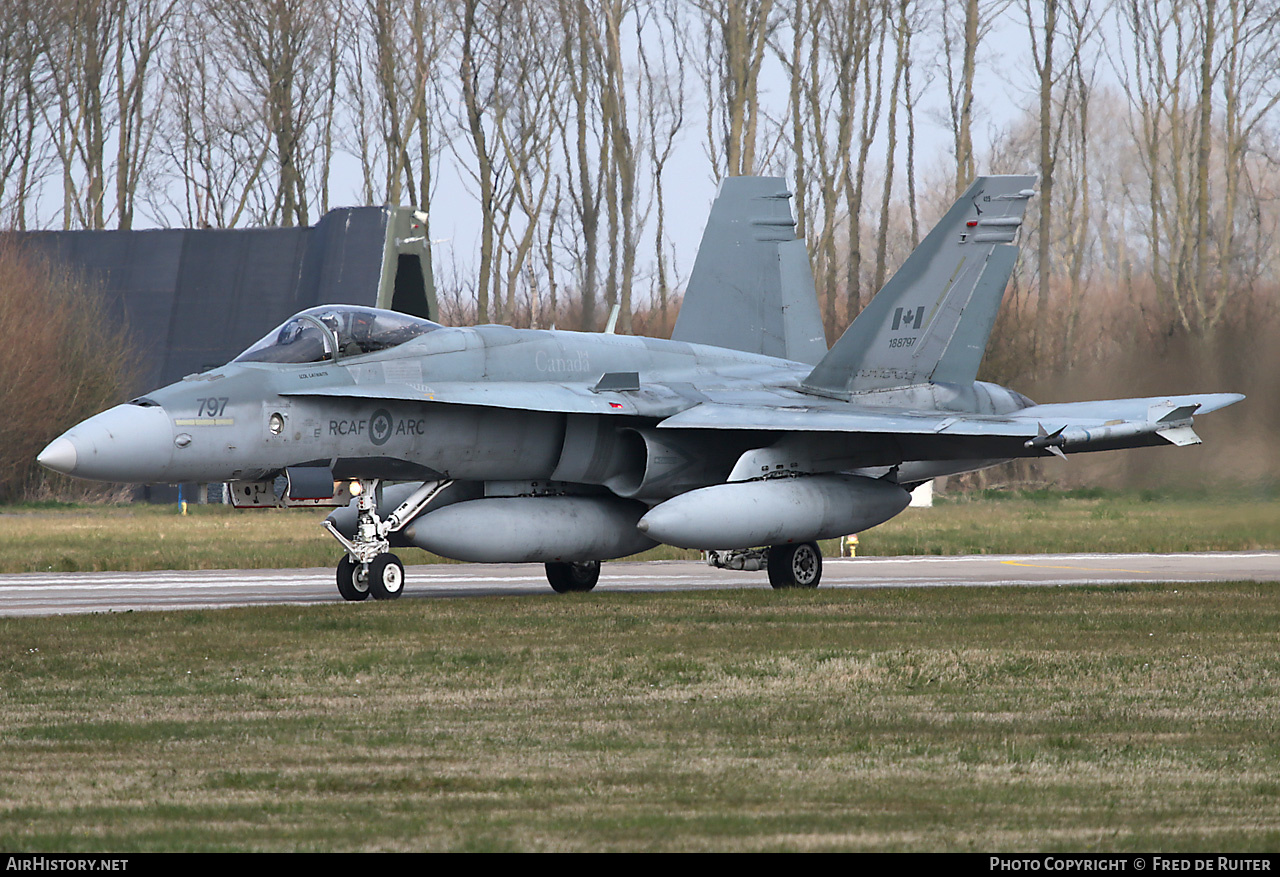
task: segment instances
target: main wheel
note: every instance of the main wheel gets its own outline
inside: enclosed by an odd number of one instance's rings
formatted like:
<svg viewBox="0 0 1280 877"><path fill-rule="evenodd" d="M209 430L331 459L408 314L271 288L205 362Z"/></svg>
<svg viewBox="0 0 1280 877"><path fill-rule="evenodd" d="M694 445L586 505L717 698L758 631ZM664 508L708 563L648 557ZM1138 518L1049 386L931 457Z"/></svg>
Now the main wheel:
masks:
<svg viewBox="0 0 1280 877"><path fill-rule="evenodd" d="M349 601L361 601L366 599L370 594L368 579L366 571L361 564L355 563L346 555L338 563L336 576L338 590L343 599Z"/></svg>
<svg viewBox="0 0 1280 877"><path fill-rule="evenodd" d="M601 566L600 561L587 561L585 562L553 562L545 564L546 575L551 586L557 593L580 592L591 591L598 582Z"/></svg>
<svg viewBox="0 0 1280 877"><path fill-rule="evenodd" d="M389 600L398 598L403 591L404 579L404 571L403 564L395 554L383 553L374 558L368 565L368 584L369 590L375 600Z"/></svg>
<svg viewBox="0 0 1280 877"><path fill-rule="evenodd" d="M776 589L793 588L817 588L820 582L822 567L822 557L820 548L816 542L807 542L795 545L770 546L768 558L768 574L771 586Z"/></svg>

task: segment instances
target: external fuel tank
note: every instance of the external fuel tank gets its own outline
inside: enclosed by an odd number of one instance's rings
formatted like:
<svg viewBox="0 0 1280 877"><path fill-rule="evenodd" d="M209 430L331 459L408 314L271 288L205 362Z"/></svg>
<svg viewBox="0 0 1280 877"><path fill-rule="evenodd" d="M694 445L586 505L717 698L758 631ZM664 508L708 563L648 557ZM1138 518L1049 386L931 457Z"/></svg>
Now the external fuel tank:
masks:
<svg viewBox="0 0 1280 877"><path fill-rule="evenodd" d="M681 494L654 507L638 522L639 531L658 541L684 548L707 549L734 549L810 541L861 532L892 518L907 506L910 493L895 483L853 475L827 474L715 485Z"/></svg>

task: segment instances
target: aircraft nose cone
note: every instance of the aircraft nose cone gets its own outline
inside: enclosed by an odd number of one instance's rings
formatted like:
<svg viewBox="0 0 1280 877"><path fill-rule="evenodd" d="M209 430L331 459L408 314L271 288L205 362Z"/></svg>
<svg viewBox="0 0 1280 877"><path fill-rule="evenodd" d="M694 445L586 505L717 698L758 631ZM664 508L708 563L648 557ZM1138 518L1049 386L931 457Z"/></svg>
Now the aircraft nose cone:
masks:
<svg viewBox="0 0 1280 877"><path fill-rule="evenodd" d="M69 475L74 472L78 457L74 443L62 435L49 444L37 457L37 462L47 468L60 473Z"/></svg>
<svg viewBox="0 0 1280 877"><path fill-rule="evenodd" d="M172 423L162 407L126 404L115 407L85 420L51 442L37 458L39 463L55 471L82 478L116 482L151 482L164 480L172 461L174 436Z"/></svg>

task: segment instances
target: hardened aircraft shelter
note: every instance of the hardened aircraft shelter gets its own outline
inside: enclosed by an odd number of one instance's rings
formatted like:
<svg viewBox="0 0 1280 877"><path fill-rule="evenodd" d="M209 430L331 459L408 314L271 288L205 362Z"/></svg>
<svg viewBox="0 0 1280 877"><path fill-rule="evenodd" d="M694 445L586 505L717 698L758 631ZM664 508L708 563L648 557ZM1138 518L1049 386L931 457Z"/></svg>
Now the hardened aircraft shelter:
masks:
<svg viewBox="0 0 1280 877"><path fill-rule="evenodd" d="M410 207L353 207L331 210L312 227L32 232L21 235L56 260L79 270L101 287L113 314L127 326L142 358L141 389L162 385L225 363L294 313L316 305L342 303L388 308L431 319L438 318L427 243Z"/></svg>

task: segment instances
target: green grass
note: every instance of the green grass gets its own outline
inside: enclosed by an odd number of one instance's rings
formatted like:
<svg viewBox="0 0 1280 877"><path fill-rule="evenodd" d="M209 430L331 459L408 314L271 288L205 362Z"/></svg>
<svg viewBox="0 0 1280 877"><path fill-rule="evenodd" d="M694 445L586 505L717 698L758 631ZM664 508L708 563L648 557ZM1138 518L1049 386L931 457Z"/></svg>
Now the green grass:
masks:
<svg viewBox="0 0 1280 877"><path fill-rule="evenodd" d="M1272 491L1110 491L1087 489L1071 491L978 492L943 498L932 509L909 509L897 518L861 536L860 553L887 556L929 554L1002 554L1072 552L1166 552L1280 549L1280 498Z"/></svg>
<svg viewBox="0 0 1280 877"><path fill-rule="evenodd" d="M1280 499L1274 491L1113 492L1091 489L1074 491L983 492L942 498L932 509L909 509L888 523L861 535L859 554L883 556L925 554L1250 550L1280 548ZM181 516L173 506L124 506L18 507L1 511L0 572L232 568L281 568L331 566L340 554L335 541L319 527L324 510L237 511L221 506L189 506L190 515ZM696 558L698 553L663 547L641 554L638 559ZM399 551L406 563L438 562L437 558L414 548ZM823 547L829 555L839 554L834 540Z"/></svg>
<svg viewBox="0 0 1280 877"><path fill-rule="evenodd" d="M589 594L0 620L0 848L36 851L233 850L1274 850L1280 842L1280 717L1280 595L1274 585L1224 584L1087 588Z"/></svg>

